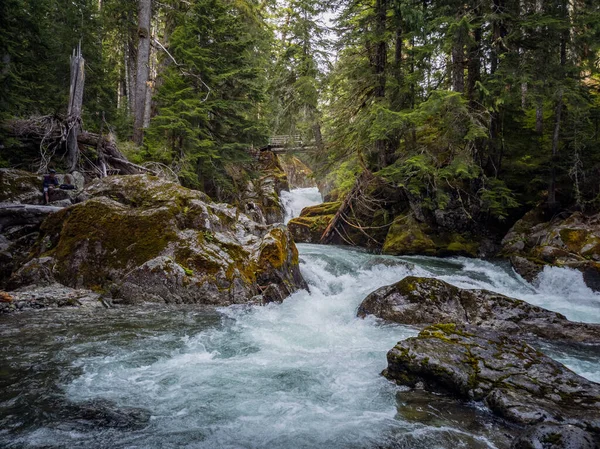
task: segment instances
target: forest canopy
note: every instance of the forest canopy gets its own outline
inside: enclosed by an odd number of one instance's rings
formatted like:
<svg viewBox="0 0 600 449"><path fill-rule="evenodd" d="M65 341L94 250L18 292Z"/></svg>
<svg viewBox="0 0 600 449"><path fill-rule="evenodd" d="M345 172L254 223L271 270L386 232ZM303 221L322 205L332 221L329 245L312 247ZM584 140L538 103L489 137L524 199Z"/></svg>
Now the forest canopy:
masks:
<svg viewBox="0 0 600 449"><path fill-rule="evenodd" d="M81 121L82 130L112 135L119 149L134 163L158 162L172 170L182 183L226 200L235 190L231 167L248 160L248 150L263 147L271 135L295 135L314 150L304 155L320 183L339 196L349 191L360 172L367 171L419 198L427 208L443 208L454 191L474 198L491 216L501 220L521 209L543 203L551 210L574 208L590 211L600 209L600 127L600 5L594 0L343 0L336 1L292 0L274 2L258 0L4 0L0 5L0 121L38 117L67 117L70 91L70 57L79 44L86 64ZM40 148L27 147L4 129L0 165L34 169Z"/></svg>

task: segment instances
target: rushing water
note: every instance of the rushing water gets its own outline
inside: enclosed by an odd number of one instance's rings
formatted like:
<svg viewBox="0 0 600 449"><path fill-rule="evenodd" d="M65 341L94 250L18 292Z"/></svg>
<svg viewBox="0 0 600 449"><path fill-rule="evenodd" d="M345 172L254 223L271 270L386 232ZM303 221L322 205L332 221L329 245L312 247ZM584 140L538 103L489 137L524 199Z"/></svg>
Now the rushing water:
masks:
<svg viewBox="0 0 600 449"><path fill-rule="evenodd" d="M0 447L137 448L389 448L505 448L512 430L495 421L481 408L422 392L407 392L379 376L386 363L385 353L398 341L418 333L414 328L355 318L356 308L369 292L411 274L436 277L462 287L490 289L565 313L570 319L600 322L600 297L585 287L578 272L549 268L541 275L538 288L525 283L506 264L460 258L448 259L378 256L363 251L316 245L299 245L302 272L311 290L298 292L283 302L262 307L233 307L218 309L191 307L168 308L155 306L94 311L66 309L27 312L0 318ZM128 429L95 425L64 412L75 404L85 404L94 399L108 400L116 408L141 407L151 414L149 422ZM579 349L548 346L544 349L575 371L592 380L600 381L598 355ZM312 188L293 192L289 199L297 208L318 200Z"/></svg>
<svg viewBox="0 0 600 449"><path fill-rule="evenodd" d="M315 186L310 188L305 188L295 189L291 192L285 191L281 191L281 202L285 211L285 217L284 222L287 224L289 220L300 215L300 213L304 207L315 205L323 202L322 197L319 191Z"/></svg>

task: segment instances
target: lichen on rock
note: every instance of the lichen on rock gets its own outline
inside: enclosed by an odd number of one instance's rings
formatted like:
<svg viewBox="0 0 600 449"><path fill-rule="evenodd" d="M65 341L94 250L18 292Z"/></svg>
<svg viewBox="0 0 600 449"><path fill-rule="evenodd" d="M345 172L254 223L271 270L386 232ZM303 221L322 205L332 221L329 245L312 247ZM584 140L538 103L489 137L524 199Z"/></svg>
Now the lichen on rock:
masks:
<svg viewBox="0 0 600 449"><path fill-rule="evenodd" d="M600 291L600 214L589 216L576 212L567 217L555 217L547 221L539 209L534 209L528 213L511 228L502 241L501 255L510 259L515 270L528 281L533 281L542 270L545 265L573 268L582 272L584 280L588 286L596 291Z"/></svg>
<svg viewBox="0 0 600 449"><path fill-rule="evenodd" d="M504 333L469 325L442 324L428 327L417 336L398 343L387 355L388 367L383 373L385 377L400 384L413 387L421 383L427 390L450 394L466 400L483 402L491 411L512 422L528 425L543 422L569 424L600 434L600 386L577 375L561 364L551 359L527 344Z"/></svg>

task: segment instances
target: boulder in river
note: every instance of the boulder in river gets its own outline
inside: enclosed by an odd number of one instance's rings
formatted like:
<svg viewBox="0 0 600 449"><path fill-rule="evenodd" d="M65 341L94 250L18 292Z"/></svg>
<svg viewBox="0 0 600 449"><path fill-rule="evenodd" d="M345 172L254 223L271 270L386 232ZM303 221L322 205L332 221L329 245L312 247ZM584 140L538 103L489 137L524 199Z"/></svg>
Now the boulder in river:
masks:
<svg viewBox="0 0 600 449"><path fill-rule="evenodd" d="M291 219L288 223L288 227L296 243L319 243L323 233L333 218L340 206L341 202L327 202L303 208L299 217Z"/></svg>
<svg viewBox="0 0 600 449"><path fill-rule="evenodd" d="M105 178L90 185L79 198L84 201L49 216L42 224L39 237L32 251L32 258L12 276L10 286L17 287L29 284L38 277L56 281L73 288L89 288L129 303L145 301L163 301L169 303L198 303L222 305L265 300L259 295L273 285L283 298L306 285L299 271L297 250L286 228L282 225L267 226L256 223L232 206L214 203L203 193L149 175L132 175Z"/></svg>
<svg viewBox="0 0 600 449"><path fill-rule="evenodd" d="M387 354L388 366L383 373L385 377L400 384L412 387L423 385L426 390L450 394L471 401L481 401L492 411L503 418L516 423L526 425L548 422L573 425L600 435L600 385L581 377L522 341L513 338L507 334L471 325L439 324L424 329L418 336L400 342Z"/></svg>
<svg viewBox="0 0 600 449"><path fill-rule="evenodd" d="M589 287L596 291L600 291L600 213L589 217L577 211L566 218L560 216L547 221L540 210L534 209L528 213L511 228L502 241L501 255L510 258L515 270L528 281L533 281L546 265L573 268L582 272L584 280Z"/></svg>
<svg viewBox="0 0 600 449"><path fill-rule="evenodd" d="M469 290L459 288L438 279L409 276L392 285L382 287L369 294L359 306L358 315L362 317L371 314L388 321L413 325L427 325L439 323L452 323L469 324L520 335L532 334L545 339L571 342L600 344L600 324L578 323L567 320L565 316L530 304L526 302L486 290Z"/></svg>

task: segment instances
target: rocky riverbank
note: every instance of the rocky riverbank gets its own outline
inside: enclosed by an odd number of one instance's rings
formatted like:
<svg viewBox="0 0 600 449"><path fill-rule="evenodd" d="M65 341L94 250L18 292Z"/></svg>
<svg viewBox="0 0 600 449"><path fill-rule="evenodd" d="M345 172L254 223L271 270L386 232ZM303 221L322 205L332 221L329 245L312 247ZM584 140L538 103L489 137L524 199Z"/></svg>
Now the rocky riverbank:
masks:
<svg viewBox="0 0 600 449"><path fill-rule="evenodd" d="M65 288L86 289L92 297L102 298L105 303L140 303L146 301L173 303L197 303L219 305L281 301L299 288L307 288L298 268L298 252L286 228L282 225L265 223L277 218L266 213L261 223L255 221L234 207L212 202L204 193L184 188L177 184L147 175L112 176L95 181L79 192L69 207L20 206L13 203L0 209L2 255L7 262L3 275L3 283L8 290L30 291L36 288L59 284ZM9 293L15 299L5 303L21 306L7 306L2 309L6 312L23 308L67 304L74 305L74 301L20 299L19 294ZM275 181L267 182L266 176L260 183L270 185L268 191L276 195Z"/></svg>

